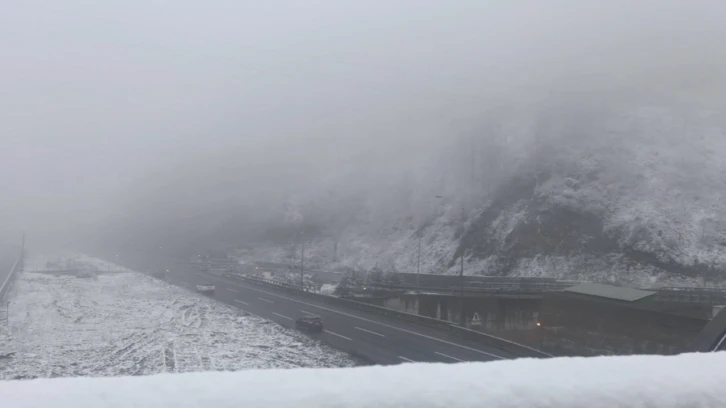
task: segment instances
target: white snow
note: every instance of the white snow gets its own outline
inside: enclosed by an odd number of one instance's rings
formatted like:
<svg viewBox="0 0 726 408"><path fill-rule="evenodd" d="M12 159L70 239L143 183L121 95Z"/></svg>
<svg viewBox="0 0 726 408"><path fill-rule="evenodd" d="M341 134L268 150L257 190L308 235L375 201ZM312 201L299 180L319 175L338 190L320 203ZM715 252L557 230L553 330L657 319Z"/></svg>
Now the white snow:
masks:
<svg viewBox="0 0 726 408"><path fill-rule="evenodd" d="M343 407L347 408L368 407L384 408L473 407L559 408L696 407L726 407L726 389L722 384L726 374L726 353L674 355L582 358L525 359L484 363L438 364L405 364L397 366L332 369L259 370L230 373L196 373L139 377L50 379L0 382L0 405L27 408L53 407L57 408L164 407L184 408L199 407L225 408L230 407Z"/></svg>
<svg viewBox="0 0 726 408"><path fill-rule="evenodd" d="M0 358L0 379L70 376L109 376L216 370L237 370L251 368L335 367L354 365L354 361L344 354L294 331L210 299L137 273L122 271L85 279L71 276L56 276L25 272L19 276L10 295L10 326L0 325L0 357L9 354L10 358ZM45 263L30 259L28 269L38 269Z"/></svg>

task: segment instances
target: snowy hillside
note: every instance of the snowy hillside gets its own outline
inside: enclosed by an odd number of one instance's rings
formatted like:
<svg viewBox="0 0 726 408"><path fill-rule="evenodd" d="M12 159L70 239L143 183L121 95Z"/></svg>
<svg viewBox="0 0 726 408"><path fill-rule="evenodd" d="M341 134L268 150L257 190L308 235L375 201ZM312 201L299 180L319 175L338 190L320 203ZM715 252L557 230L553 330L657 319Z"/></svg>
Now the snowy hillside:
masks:
<svg viewBox="0 0 726 408"><path fill-rule="evenodd" d="M306 240L306 264L315 267L347 266L366 269L377 267L411 273L416 270L419 235L422 243L422 273L443 273L459 271L455 261L464 250L467 274L538 276L616 282L641 286L720 283L726 262L726 144L722 118L704 109L693 111L660 106L622 106L617 109L591 105L577 106L565 103L543 107L528 115L514 109L477 124L470 133L449 143L427 159L395 173L380 174L374 169L361 170L353 184L348 174L326 181L325 188L292 198L280 212L281 225L250 248L240 251L241 258L299 263L301 238ZM466 229L461 240L462 219Z"/></svg>

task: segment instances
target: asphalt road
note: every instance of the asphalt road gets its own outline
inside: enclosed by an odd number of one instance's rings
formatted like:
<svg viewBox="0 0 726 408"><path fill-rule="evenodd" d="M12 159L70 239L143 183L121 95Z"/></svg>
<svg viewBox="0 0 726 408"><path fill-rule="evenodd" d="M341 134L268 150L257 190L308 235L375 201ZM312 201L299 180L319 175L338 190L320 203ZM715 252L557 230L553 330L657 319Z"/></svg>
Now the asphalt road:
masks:
<svg viewBox="0 0 726 408"><path fill-rule="evenodd" d="M351 308L330 305L307 297L301 297L266 285L244 282L220 276L201 273L186 262L158 257L131 257L119 255L118 262L130 268L144 272L169 269L169 282L193 290L197 284L211 282L216 285L215 299L248 312L276 322L292 329L296 318L307 315L317 315L323 318L325 329L323 333L309 335L327 343L336 348L364 358L376 364L396 364L406 362L439 362L448 363L466 361L488 361L513 357L506 352L452 336L443 331Z"/></svg>

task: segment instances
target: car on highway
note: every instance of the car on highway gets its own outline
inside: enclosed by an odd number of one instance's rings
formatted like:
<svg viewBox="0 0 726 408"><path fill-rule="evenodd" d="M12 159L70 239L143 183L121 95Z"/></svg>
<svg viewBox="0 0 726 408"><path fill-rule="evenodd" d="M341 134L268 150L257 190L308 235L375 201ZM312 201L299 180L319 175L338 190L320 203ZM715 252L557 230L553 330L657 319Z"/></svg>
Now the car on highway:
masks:
<svg viewBox="0 0 726 408"><path fill-rule="evenodd" d="M200 283L202 284L197 284L196 287L197 292L207 295L213 295L215 292L215 285L210 283Z"/></svg>
<svg viewBox="0 0 726 408"><path fill-rule="evenodd" d="M309 332L316 332L318 333L323 331L323 322L321 316L302 316L296 320L295 325L298 330L303 330Z"/></svg>
<svg viewBox="0 0 726 408"><path fill-rule="evenodd" d="M158 270L154 272L152 272L152 276L155 278L162 280L167 280L167 276L169 271L168 269L164 270Z"/></svg>

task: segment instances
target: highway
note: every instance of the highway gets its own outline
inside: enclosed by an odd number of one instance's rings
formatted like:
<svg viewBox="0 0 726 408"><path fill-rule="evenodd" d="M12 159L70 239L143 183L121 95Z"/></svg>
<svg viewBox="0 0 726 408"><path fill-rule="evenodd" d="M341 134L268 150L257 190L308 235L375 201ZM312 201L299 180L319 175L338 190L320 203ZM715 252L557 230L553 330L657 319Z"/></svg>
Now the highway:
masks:
<svg viewBox="0 0 726 408"><path fill-rule="evenodd" d="M130 268L143 272L151 272L169 268L169 282L193 290L196 284L210 282L214 283L217 289L214 297L219 301L247 312L270 320L289 328L294 328L294 320L303 315L317 315L323 318L325 329L323 333L309 335L338 349L366 359L375 364L397 364L407 362L437 362L448 363L466 361L489 361L514 357L504 351L496 349L471 341L452 336L443 331L356 309L327 304L308 297L301 297L266 285L239 281L221 276L203 274L187 263L159 257L146 257L145 261L137 257L133 260L126 256L120 256L119 263Z"/></svg>

